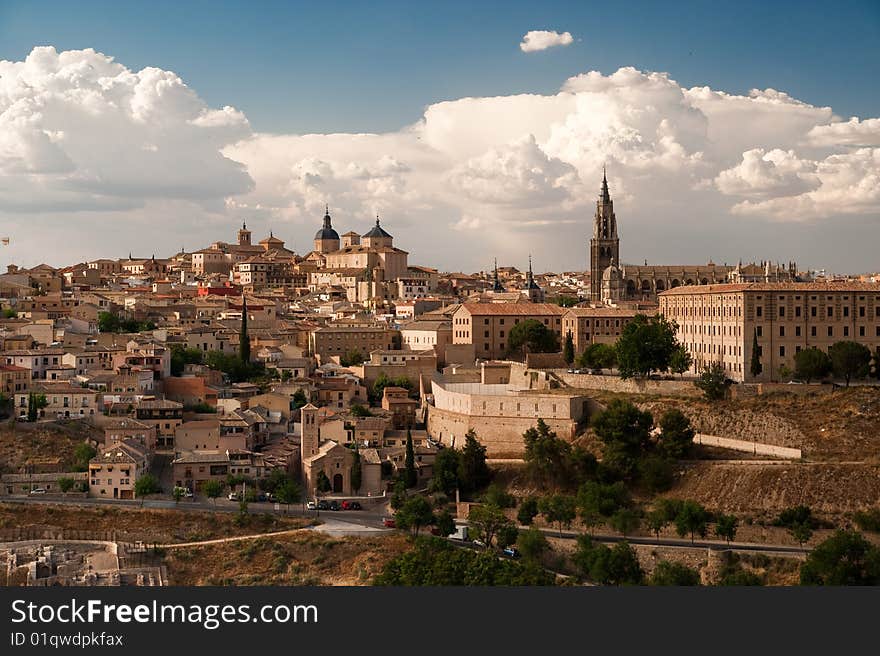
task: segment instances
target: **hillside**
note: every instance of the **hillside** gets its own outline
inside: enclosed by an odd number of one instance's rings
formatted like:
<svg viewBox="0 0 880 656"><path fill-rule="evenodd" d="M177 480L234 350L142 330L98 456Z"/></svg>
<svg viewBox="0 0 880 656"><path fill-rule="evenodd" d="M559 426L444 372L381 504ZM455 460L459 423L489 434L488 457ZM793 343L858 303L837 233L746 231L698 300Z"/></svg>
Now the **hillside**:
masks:
<svg viewBox="0 0 880 656"><path fill-rule="evenodd" d="M70 471L74 462L74 449L87 438L104 440L100 430L81 422L26 424L13 421L5 421L0 424L0 473L11 473L18 472L28 459L60 458L62 471Z"/></svg>
<svg viewBox="0 0 880 656"><path fill-rule="evenodd" d="M354 537L334 538L315 531L304 530L292 534L237 543L212 545L167 550L164 561L171 585L324 585L367 585L388 561L408 550L410 546L408 538L402 532L378 537Z"/></svg>

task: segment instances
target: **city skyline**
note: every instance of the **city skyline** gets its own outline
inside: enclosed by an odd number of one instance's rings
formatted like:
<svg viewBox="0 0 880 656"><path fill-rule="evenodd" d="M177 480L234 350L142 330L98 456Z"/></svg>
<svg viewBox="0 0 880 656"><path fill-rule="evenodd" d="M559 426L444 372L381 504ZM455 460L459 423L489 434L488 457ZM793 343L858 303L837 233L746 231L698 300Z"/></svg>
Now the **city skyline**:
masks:
<svg viewBox="0 0 880 656"><path fill-rule="evenodd" d="M0 221L11 244L2 251L5 262L63 265L100 257L122 257L137 245L158 255L199 248L228 235L244 219L258 234L274 231L303 254L328 202L338 225L364 233L377 213L416 261L445 270L483 271L494 256L511 265L533 255L537 271L586 269L592 210L604 164L618 212L624 263L787 261L844 274L876 270L874 245L880 232L880 119L876 117L876 86L868 82L877 51L868 38L880 28L880 19L868 4L850 3L823 27L829 36L838 32L845 17L864 19L833 56L868 65L842 68L793 47L794 32L781 28L782 12L743 7L757 17L752 49L768 31L778 27L777 57L761 72L754 53L712 27L718 45L710 48L683 26L691 42L675 45L661 39L653 52L635 45L649 27L622 33L606 8L595 10L609 30L591 31L585 12L554 5L542 15L519 8L476 41L472 30L452 23L463 7L437 13L438 29L424 47L482 48L477 67L492 66L494 73L481 79L461 64L469 55L426 66L429 75L417 75L400 56L403 45L390 42L396 31L429 32L424 23L410 24L398 6L386 3L371 20L378 51L371 53L372 82L382 89L389 76L408 82L381 102L358 87L339 83L355 74L363 45L304 30L305 21L324 25L321 13L271 6L243 28L241 67L226 69L218 52L201 53L199 36L186 41L179 32L201 15L161 5L147 17L142 9L107 11L102 21L92 20L104 3L91 3L62 29L63 9L35 36L36 22L28 8L14 3L0 10L0 36L13 36L0 51ZM176 19L162 48L151 35L129 46L122 42L134 16L145 20ZM254 31L271 16L304 39L293 44L272 37L257 47ZM291 75L347 74L290 97L290 80L277 74L280 65ZM360 13L334 14L338 34L353 33ZM212 29L223 32L242 8L218 10ZM295 59L312 39L328 43L315 59ZM798 34L813 33L821 21L798 15ZM711 60L733 60L739 46L743 62L712 69ZM243 83L245 65L253 66L250 86ZM706 19L697 11L693 23L706 27Z"/></svg>

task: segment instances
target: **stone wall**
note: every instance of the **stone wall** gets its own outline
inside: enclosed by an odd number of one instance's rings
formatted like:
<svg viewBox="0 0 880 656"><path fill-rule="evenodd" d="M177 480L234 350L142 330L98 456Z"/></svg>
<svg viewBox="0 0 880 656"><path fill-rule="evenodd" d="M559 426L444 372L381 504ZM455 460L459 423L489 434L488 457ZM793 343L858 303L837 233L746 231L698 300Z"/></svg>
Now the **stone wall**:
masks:
<svg viewBox="0 0 880 656"><path fill-rule="evenodd" d="M694 443L728 449L737 451L786 459L801 459L802 455L801 449L784 447L752 441L733 439L697 433L694 439Z"/></svg>
<svg viewBox="0 0 880 656"><path fill-rule="evenodd" d="M570 374L565 369L552 370L553 374L566 384L579 389L590 389L624 393L693 397L700 397L703 393L689 380L661 380L623 379L618 376L614 375Z"/></svg>
<svg viewBox="0 0 880 656"><path fill-rule="evenodd" d="M491 458L502 458L521 457L524 450L522 434L529 428L536 425L537 417L493 417L473 416L439 409L429 405L427 427L428 435L447 446L454 444L457 449L464 445L464 436L469 429L473 429L478 439L487 449L487 456ZM544 419L549 427L564 439L573 440L577 423L569 419Z"/></svg>

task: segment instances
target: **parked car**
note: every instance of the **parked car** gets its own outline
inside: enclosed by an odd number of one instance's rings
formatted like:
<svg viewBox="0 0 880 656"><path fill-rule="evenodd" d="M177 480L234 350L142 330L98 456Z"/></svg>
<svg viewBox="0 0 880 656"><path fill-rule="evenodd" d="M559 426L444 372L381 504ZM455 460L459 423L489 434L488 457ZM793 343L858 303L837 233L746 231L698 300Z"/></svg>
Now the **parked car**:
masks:
<svg viewBox="0 0 880 656"><path fill-rule="evenodd" d="M329 502L329 510L333 511L337 511L341 510L341 506L338 501L334 500Z"/></svg>
<svg viewBox="0 0 880 656"><path fill-rule="evenodd" d="M256 501L259 502L267 502L271 499L269 499L269 495L264 492L260 492L262 493L257 494Z"/></svg>
<svg viewBox="0 0 880 656"><path fill-rule="evenodd" d="M567 373L572 374L576 373L576 370L572 368L569 368L567 371Z"/></svg>
<svg viewBox="0 0 880 656"><path fill-rule="evenodd" d="M318 508L318 504L314 501L309 501L307 504L307 509L310 510L317 510Z"/></svg>
<svg viewBox="0 0 880 656"><path fill-rule="evenodd" d="M487 544L483 541L478 539L476 539L472 541L474 545L481 548L485 548Z"/></svg>
<svg viewBox="0 0 880 656"><path fill-rule="evenodd" d="M320 510L328 510L330 509L330 505L328 501L324 500L320 500L317 505L317 509Z"/></svg>
<svg viewBox="0 0 880 656"><path fill-rule="evenodd" d="M391 517L386 517L384 518L383 519L383 526L387 528L396 528L396 521Z"/></svg>
<svg viewBox="0 0 880 656"><path fill-rule="evenodd" d="M188 488L175 486L172 492L172 496L178 493L182 496L180 497L189 498L193 498L193 492Z"/></svg>
<svg viewBox="0 0 880 656"><path fill-rule="evenodd" d="M589 372L593 375L603 375L603 370L600 368L595 368Z"/></svg>
<svg viewBox="0 0 880 656"><path fill-rule="evenodd" d="M343 501L341 505L343 510L361 510L362 508L361 504L356 501Z"/></svg>
<svg viewBox="0 0 880 656"><path fill-rule="evenodd" d="M43 488L38 488L40 487L30 490L29 494L32 495L42 495L46 494L46 490Z"/></svg>
<svg viewBox="0 0 880 656"><path fill-rule="evenodd" d="M236 492L230 492L227 497L229 501L236 501L240 500L240 494Z"/></svg>
<svg viewBox="0 0 880 656"><path fill-rule="evenodd" d="M506 556L515 559L520 557L520 553L516 547L509 546L504 549L502 553Z"/></svg>

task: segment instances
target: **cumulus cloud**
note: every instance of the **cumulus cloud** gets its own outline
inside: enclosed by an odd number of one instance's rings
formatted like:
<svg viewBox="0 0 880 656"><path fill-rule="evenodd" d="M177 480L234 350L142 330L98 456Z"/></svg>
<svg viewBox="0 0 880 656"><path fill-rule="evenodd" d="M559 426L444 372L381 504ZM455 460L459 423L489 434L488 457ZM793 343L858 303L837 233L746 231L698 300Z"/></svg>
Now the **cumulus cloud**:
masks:
<svg viewBox="0 0 880 656"><path fill-rule="evenodd" d="M812 106L773 88L738 95L707 87L684 88L667 73L624 68L609 74L592 71L565 80L557 93L465 98L430 104L414 123L384 134L254 134L244 114L231 107L211 108L173 72L148 67L135 73L108 56L88 50L57 53L53 48L37 48L22 62L0 62L0 218L26 232L21 214L55 226L59 251L78 240L81 226L103 225L81 256L65 253L59 262L106 254L104 238L128 252L131 233L107 231L106 225L138 226L170 249L181 247L176 233L185 232L189 248L232 237L242 217L256 230L271 229L304 252L328 202L337 228L367 230L376 214L415 260L445 268L486 268L487 251L524 261L529 252L554 254L552 268L585 268L586 246L603 164L607 168L626 260L692 261L694 250L720 261L751 257L793 259L798 253L741 250L768 243L775 225L796 220L818 226L816 254L847 233L834 227L846 219L877 227L880 204L878 118L840 120L830 107Z"/></svg>
<svg viewBox="0 0 880 656"><path fill-rule="evenodd" d="M135 73L105 55L90 49L58 53L53 47L38 47L22 62L0 61L0 170L7 177L0 191L0 207L20 211L68 211L126 209L154 198L177 198L212 203L252 188L253 182L242 165L224 157L219 149L252 134L246 117L234 108L210 109L175 73L151 67Z"/></svg>
<svg viewBox="0 0 880 656"><path fill-rule="evenodd" d="M858 117L852 117L849 121L832 123L828 125L818 125L810 129L807 135L808 140L812 145L830 147L845 145L860 146L880 146L880 118L874 118L860 121Z"/></svg>
<svg viewBox="0 0 880 656"><path fill-rule="evenodd" d="M573 41L572 35L568 32L559 33L555 31L539 30L532 30L525 34L519 46L521 50L526 53L541 51L553 47L565 46L570 45Z"/></svg>

